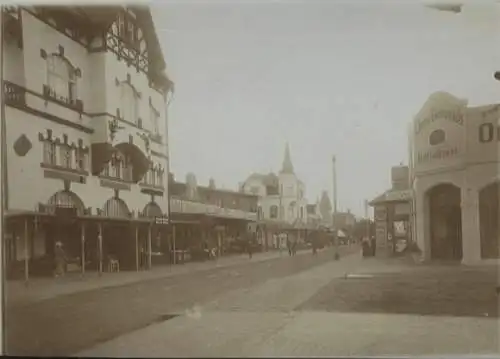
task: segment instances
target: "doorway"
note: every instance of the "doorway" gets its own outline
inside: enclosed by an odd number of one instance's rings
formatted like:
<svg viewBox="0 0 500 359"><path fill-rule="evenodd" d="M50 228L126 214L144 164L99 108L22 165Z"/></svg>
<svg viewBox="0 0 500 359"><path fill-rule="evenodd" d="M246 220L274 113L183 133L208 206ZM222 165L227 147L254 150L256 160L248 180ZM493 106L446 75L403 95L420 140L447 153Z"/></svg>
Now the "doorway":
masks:
<svg viewBox="0 0 500 359"><path fill-rule="evenodd" d="M442 184L433 188L428 192L429 200L430 231L431 249L431 259L458 261L462 259L462 231L461 208L461 197L460 188L450 184Z"/></svg>

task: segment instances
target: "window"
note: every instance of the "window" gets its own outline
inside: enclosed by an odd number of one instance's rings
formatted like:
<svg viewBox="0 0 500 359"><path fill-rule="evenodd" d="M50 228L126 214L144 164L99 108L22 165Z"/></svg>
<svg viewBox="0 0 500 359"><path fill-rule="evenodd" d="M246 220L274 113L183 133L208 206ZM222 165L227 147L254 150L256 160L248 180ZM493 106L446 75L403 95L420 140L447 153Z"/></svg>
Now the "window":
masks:
<svg viewBox="0 0 500 359"><path fill-rule="evenodd" d="M278 217L278 207L275 205L274 205L270 207L270 218L273 218L274 219Z"/></svg>
<svg viewBox="0 0 500 359"><path fill-rule="evenodd" d="M67 168L72 168L72 149L68 146L64 145L60 146L60 154L61 166Z"/></svg>
<svg viewBox="0 0 500 359"><path fill-rule="evenodd" d="M111 159L108 164L101 173L104 176L110 177L127 181L132 181L132 172L133 168L132 163L130 158L121 154L115 154Z"/></svg>
<svg viewBox="0 0 500 359"><path fill-rule="evenodd" d="M120 87L120 113L123 119L128 122L133 123L138 125L138 105L137 96L134 89L129 83L123 82Z"/></svg>
<svg viewBox="0 0 500 359"><path fill-rule="evenodd" d="M75 102L77 97L76 90L76 72L70 63L65 59L59 55L52 55L47 58L47 68L48 78L47 84L52 96L59 100L69 103Z"/></svg>
<svg viewBox="0 0 500 359"><path fill-rule="evenodd" d="M437 145L443 143L445 140L445 133L442 129L438 129L434 131L429 135L429 144L432 145Z"/></svg>
<svg viewBox="0 0 500 359"><path fill-rule="evenodd" d="M151 105L150 106L150 113L152 130L154 135L159 135L160 133L159 125L160 115L158 111Z"/></svg>
<svg viewBox="0 0 500 359"><path fill-rule="evenodd" d="M47 164L52 165L56 165L56 144L52 142L46 141L43 143L44 153L44 163Z"/></svg>
<svg viewBox="0 0 500 359"><path fill-rule="evenodd" d="M300 207L300 218L303 219L304 217L304 208L302 207Z"/></svg>
<svg viewBox="0 0 500 359"><path fill-rule="evenodd" d="M81 149L77 149L76 152L76 161L77 169L83 171L85 171L87 167L86 161L87 163L87 157L83 150Z"/></svg>
<svg viewBox="0 0 500 359"><path fill-rule="evenodd" d="M261 206L258 206L257 209L257 217L258 219L262 219L263 217L263 211Z"/></svg>

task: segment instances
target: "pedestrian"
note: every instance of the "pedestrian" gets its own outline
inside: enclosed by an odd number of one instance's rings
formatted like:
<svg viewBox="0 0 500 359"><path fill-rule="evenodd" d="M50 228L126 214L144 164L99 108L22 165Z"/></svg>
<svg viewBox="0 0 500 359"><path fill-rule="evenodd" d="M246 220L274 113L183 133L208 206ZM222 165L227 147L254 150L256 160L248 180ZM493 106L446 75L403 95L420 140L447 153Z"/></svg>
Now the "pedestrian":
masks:
<svg viewBox="0 0 500 359"><path fill-rule="evenodd" d="M249 259L252 259L252 254L253 256L252 250L253 250L251 241L250 239L247 243L247 250L249 257Z"/></svg>
<svg viewBox="0 0 500 359"><path fill-rule="evenodd" d="M374 256L375 256L376 252L376 241L375 236L372 236L370 241L371 251L371 255Z"/></svg>
<svg viewBox="0 0 500 359"><path fill-rule="evenodd" d="M61 241L57 241L55 247L55 266L56 264L55 273L55 277L63 276L65 274L66 264L66 257Z"/></svg>
<svg viewBox="0 0 500 359"><path fill-rule="evenodd" d="M312 245L313 255L317 255L317 245L316 241L317 242L315 238L313 238L311 242L312 242Z"/></svg>
<svg viewBox="0 0 500 359"><path fill-rule="evenodd" d="M364 237L362 240L361 245L362 243L362 256L365 257L369 257L371 254L370 241L368 237Z"/></svg>
<svg viewBox="0 0 500 359"><path fill-rule="evenodd" d="M287 237L286 243L289 254L289 256L292 256L292 246L290 241Z"/></svg>

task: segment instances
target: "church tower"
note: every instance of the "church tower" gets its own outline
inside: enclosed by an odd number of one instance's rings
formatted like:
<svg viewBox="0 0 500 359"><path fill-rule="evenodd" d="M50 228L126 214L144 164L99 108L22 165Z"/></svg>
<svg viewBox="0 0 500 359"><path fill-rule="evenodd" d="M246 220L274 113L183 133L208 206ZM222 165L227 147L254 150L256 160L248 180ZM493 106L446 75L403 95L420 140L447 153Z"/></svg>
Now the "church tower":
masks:
<svg viewBox="0 0 500 359"><path fill-rule="evenodd" d="M281 169L280 173L287 174L294 174L294 168L291 159L290 150L288 142L286 144L284 160L283 161L282 169Z"/></svg>

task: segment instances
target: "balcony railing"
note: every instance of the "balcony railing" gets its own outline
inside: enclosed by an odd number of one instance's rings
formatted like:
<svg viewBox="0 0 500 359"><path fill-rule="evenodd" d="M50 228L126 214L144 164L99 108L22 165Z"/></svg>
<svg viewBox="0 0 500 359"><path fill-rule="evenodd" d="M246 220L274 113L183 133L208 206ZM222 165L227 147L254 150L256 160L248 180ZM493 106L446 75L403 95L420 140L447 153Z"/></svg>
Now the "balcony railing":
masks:
<svg viewBox="0 0 500 359"><path fill-rule="evenodd" d="M26 90L22 87L8 81L4 81L4 92L5 98L4 100L7 105L18 107L22 107L26 106L26 95L25 97Z"/></svg>
<svg viewBox="0 0 500 359"><path fill-rule="evenodd" d="M176 213L203 214L219 217L250 220L253 221L257 220L257 213L234 209L225 208L214 205L197 202L190 201L177 198L170 198L170 208L171 212Z"/></svg>

